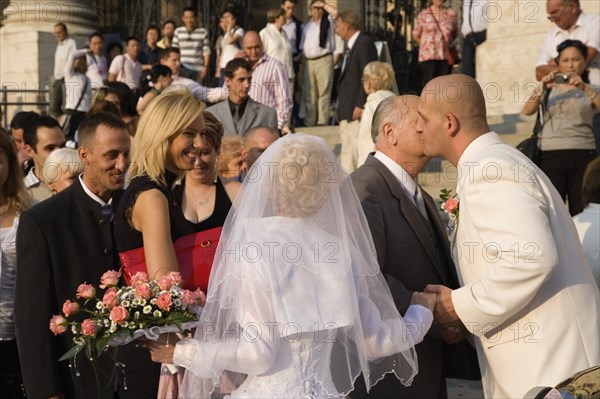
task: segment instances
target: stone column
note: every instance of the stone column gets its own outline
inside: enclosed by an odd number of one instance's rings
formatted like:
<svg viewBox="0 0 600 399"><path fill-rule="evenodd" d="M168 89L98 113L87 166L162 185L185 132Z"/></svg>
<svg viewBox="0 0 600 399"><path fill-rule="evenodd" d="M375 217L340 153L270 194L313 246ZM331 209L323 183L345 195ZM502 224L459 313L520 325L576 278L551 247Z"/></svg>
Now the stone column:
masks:
<svg viewBox="0 0 600 399"><path fill-rule="evenodd" d="M16 1L12 0L3 11L4 19L3 26L0 30L0 86L5 86L12 89L42 89L47 87L53 75L54 63L54 54L57 43L53 33L54 25L58 22L64 22L67 26L70 37L75 39L79 49L87 43L87 36L97 28L97 15L88 2L71 0L55 1L25 0ZM34 94L13 94L8 97L8 102L33 102L38 101L38 97ZM16 111L25 110L45 111L46 107L26 106L12 106L8 108L8 121Z"/></svg>

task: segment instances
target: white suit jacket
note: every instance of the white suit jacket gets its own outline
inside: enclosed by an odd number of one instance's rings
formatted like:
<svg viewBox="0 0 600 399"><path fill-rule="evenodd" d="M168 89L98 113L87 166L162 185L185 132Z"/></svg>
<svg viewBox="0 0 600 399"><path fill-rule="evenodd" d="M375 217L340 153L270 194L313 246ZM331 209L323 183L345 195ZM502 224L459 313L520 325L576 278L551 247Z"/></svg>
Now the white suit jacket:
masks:
<svg viewBox="0 0 600 399"><path fill-rule="evenodd" d="M517 150L504 144L496 133L490 132L474 140L459 159L459 178L456 191L459 198L459 215L453 245L454 256L462 288L453 291L452 298L458 316L475 336L486 398L520 398L534 386L553 386L578 371L600 363L599 326L599 292L585 258L575 227L564 203L545 174Z"/></svg>

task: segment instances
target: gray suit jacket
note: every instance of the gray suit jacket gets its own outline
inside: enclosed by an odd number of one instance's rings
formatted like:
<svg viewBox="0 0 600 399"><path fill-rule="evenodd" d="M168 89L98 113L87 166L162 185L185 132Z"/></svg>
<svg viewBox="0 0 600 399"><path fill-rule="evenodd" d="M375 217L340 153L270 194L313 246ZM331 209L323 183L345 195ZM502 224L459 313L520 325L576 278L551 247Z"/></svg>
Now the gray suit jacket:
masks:
<svg viewBox="0 0 600 399"><path fill-rule="evenodd" d="M259 103L250 98L249 99L243 115L237 125L234 123L228 100L223 101L207 108L206 111L214 115L223 125L225 135L237 135L244 136L249 129L260 126L267 126L277 131L277 115L274 109Z"/></svg>
<svg viewBox="0 0 600 399"><path fill-rule="evenodd" d="M450 247L444 227L432 197L423 191L423 197L430 222L423 217L391 171L370 153L364 165L352 173L351 177L369 224L375 245L379 264L386 279L399 312L403 315L408 309L413 291L422 291L427 284L442 284L452 288L458 288L458 280L450 252ZM447 346L439 337L441 330L435 322L423 342L416 347L419 363L419 372L410 387L403 387L393 374L388 375L374 387L367 396L366 392L354 392L351 398L446 398L445 378L448 370L443 363ZM460 363L467 360L460 354L453 352L451 361ZM475 355L471 348L471 360L475 360ZM360 391L359 377L356 390ZM464 340L459 346L466 345Z"/></svg>

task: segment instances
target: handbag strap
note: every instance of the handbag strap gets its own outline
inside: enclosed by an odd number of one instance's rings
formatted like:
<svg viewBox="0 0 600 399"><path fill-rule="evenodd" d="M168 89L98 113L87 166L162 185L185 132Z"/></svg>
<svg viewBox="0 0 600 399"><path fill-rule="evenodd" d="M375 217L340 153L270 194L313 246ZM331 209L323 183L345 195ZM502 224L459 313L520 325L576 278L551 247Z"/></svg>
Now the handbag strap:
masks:
<svg viewBox="0 0 600 399"><path fill-rule="evenodd" d="M545 90L543 97L538 106L538 110L532 136L536 137L540 135L544 124L544 114L547 110L547 104L550 92L549 90Z"/></svg>
<svg viewBox="0 0 600 399"><path fill-rule="evenodd" d="M448 47L447 44L448 40L442 29L431 8L429 8L429 11L431 14L435 23L436 23L437 27L441 33L444 39L444 47Z"/></svg>

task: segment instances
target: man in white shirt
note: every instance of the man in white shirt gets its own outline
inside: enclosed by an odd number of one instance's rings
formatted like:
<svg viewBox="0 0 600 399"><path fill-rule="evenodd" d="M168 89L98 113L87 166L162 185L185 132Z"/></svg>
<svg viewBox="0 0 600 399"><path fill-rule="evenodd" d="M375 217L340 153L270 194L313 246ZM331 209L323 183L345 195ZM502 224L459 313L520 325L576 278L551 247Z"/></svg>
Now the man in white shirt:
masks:
<svg viewBox="0 0 600 399"><path fill-rule="evenodd" d="M463 43L461 69L462 73L472 77L476 76L476 47L486 40L486 35L487 23L486 14L487 0L464 0L462 16L463 20L461 30L464 39Z"/></svg>
<svg viewBox="0 0 600 399"><path fill-rule="evenodd" d="M93 90L103 86L108 77L108 66L106 58L103 54L104 38L100 32L94 32L89 37L89 41L88 46L91 52L87 54L87 66L88 66L86 74L90 81L91 86Z"/></svg>
<svg viewBox="0 0 600 399"><path fill-rule="evenodd" d="M54 66L54 80L50 88L50 114L58 119L62 114L62 108L64 101L65 94L64 91L64 71L68 58L69 54L76 50L76 43L73 39L68 37L68 31L66 25L62 22L57 22L54 27L54 34L58 42L55 53Z"/></svg>
<svg viewBox="0 0 600 399"><path fill-rule="evenodd" d="M84 49L80 49L70 55L65 70L65 79L66 99L65 112L67 120L62 122L62 127L68 140L73 140L78 126L85 117L92 104L92 87L90 79L86 76L87 66L87 57L91 55L92 50Z"/></svg>
<svg viewBox="0 0 600 399"><path fill-rule="evenodd" d="M333 83L333 53L335 49L334 27L335 25L324 8L324 1L314 0L311 3L311 19L304 25L302 38L300 46L306 59L305 68L304 96L306 111L305 124L309 126L329 124L329 116Z"/></svg>
<svg viewBox="0 0 600 399"><path fill-rule="evenodd" d="M133 90L137 90L139 88L139 84L142 74L142 66L138 59L141 48L141 44L139 39L131 35L126 41L127 45L125 54L116 56L113 60L110 66L108 80L111 81L117 81L125 83Z"/></svg>
<svg viewBox="0 0 600 399"><path fill-rule="evenodd" d="M285 11L286 22L282 28L286 35L292 51L292 55L294 72L294 82L292 90L293 98L292 121L294 126L298 126L301 125L300 115L305 113L300 111L300 110L303 99L302 87L300 85L301 80L299 76L299 69L302 58L302 52L300 49L300 40L302 35L303 25L301 21L294 15L294 12L297 2L296 0L281 0L281 6Z"/></svg>
<svg viewBox="0 0 600 399"><path fill-rule="evenodd" d="M227 98L227 90L221 87L214 88L210 88L203 86L191 79L180 76L181 68L181 59L180 50L174 47L170 47L161 51L159 57L159 64L167 66L171 69L173 79L172 86L178 85L186 87L192 94L198 100L211 103L219 102Z"/></svg>

